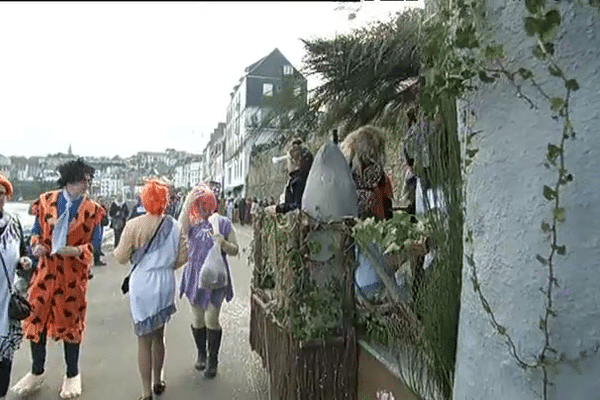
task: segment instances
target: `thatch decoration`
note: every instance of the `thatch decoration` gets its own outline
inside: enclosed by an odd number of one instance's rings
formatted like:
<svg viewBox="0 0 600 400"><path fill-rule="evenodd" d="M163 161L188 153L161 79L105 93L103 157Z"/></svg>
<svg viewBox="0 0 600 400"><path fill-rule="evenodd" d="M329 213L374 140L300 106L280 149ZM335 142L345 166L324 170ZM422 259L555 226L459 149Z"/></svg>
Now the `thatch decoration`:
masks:
<svg viewBox="0 0 600 400"><path fill-rule="evenodd" d="M357 364L356 341L353 324L354 306L353 280L354 260L350 226L352 222L347 220L335 223L318 223L299 210L280 216L259 215L254 222L255 233L253 247L254 270L252 284L250 342L252 349L260 355L271 379L271 389L277 399L356 399Z"/></svg>

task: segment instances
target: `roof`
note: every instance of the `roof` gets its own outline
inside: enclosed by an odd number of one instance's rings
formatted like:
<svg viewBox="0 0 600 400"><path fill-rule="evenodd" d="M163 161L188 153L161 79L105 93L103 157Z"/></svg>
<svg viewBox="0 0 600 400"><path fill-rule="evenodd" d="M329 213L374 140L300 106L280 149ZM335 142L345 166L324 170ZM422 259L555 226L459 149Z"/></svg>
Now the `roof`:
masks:
<svg viewBox="0 0 600 400"><path fill-rule="evenodd" d="M256 62L245 68L245 72L249 73L252 71L262 63L268 56L265 56Z"/></svg>
<svg viewBox="0 0 600 400"><path fill-rule="evenodd" d="M283 54L278 50L280 49L276 48L273 51L266 56L257 61L246 68L245 71L249 74L253 72L256 69L270 56L276 52L283 56Z"/></svg>
<svg viewBox="0 0 600 400"><path fill-rule="evenodd" d="M1 155L0 156L0 166L10 166L11 164L11 162L9 158L5 156Z"/></svg>
<svg viewBox="0 0 600 400"><path fill-rule="evenodd" d="M155 152L145 151L141 151L137 153L140 156L166 156L167 154L163 152Z"/></svg>

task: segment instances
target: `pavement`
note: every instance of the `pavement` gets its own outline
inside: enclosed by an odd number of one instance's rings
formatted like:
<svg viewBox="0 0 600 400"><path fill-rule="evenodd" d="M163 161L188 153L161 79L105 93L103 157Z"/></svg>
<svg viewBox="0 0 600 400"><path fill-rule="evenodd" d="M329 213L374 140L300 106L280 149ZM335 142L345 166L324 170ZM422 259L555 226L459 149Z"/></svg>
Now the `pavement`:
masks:
<svg viewBox="0 0 600 400"><path fill-rule="evenodd" d="M260 357L249 348L250 290L251 268L247 262L252 232L250 227L235 224L241 251L237 257L230 257L230 265L234 283L234 300L223 305L220 321L223 328L218 374L214 379L208 380L193 368L196 352L190 329L191 314L187 298L177 299L176 304L178 311L166 327L166 352L165 371L166 391L154 399L167 400L210 399L215 400L268 400L268 377L262 366ZM133 332L128 299L120 290L122 280L128 272L129 265L117 264L112 255L112 230L108 229L105 233L103 249L106 266L94 267L94 278L89 282L88 295L87 326L82 343L80 357L80 371L82 378L83 393L80 399L89 400L137 400L141 394L141 383L137 366L137 340ZM65 371L62 342L48 341L45 383L38 392L28 397L20 397L9 391L6 399L59 400L59 393ZM31 368L29 341L24 340L14 359L11 381L11 387ZM176 278L179 283L183 267L176 271Z"/></svg>

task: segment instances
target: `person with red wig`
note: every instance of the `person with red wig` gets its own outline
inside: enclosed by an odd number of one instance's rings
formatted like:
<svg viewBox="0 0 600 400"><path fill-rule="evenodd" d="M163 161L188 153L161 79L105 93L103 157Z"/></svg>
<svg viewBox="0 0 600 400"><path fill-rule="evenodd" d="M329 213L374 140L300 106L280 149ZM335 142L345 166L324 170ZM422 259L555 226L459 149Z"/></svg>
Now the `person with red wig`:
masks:
<svg viewBox="0 0 600 400"><path fill-rule="evenodd" d="M216 195L207 184L200 184L189 193L183 205L179 220L183 231L187 236L189 257L188 263L183 272L180 289L180 296L186 295L191 305L193 317L191 328L197 351L196 370L204 370L205 378L213 378L217 372L218 356L222 335L222 329L219 323L219 314L223 300L231 301L233 297L233 288L229 266L226 255L234 256L238 254L238 246L235 231L231 220L216 213L218 205ZM199 288L199 282L200 274L209 251L216 244L220 245L223 259L227 268L227 283L224 287L213 289ZM214 231L213 226L218 227L218 232Z"/></svg>
<svg viewBox="0 0 600 400"><path fill-rule="evenodd" d="M23 333L20 321L10 318L8 311L11 292L19 286L15 281L15 274L21 276L20 272L30 269L32 264L31 260L26 255L26 245L21 226L18 219L4 211L4 205L7 199L13 196L13 186L7 178L0 174L0 256L3 272L0 272L0 399L5 399L9 385L14 353L22 341ZM27 284L22 291L26 291ZM21 292L22 296L27 294Z"/></svg>
<svg viewBox="0 0 600 400"><path fill-rule="evenodd" d="M142 383L142 395L139 400L152 399L152 392L160 396L166 387L163 377L163 368L165 356L164 335L164 326L176 311L175 302L175 293L176 287L174 270L182 266L187 260L186 242L181 233L179 222L166 213L169 200L169 187L158 179L150 179L143 187L140 198L146 213L130 220L125 226L118 246L114 251L114 256L122 265L129 261L136 266L130 275L129 287L130 307L135 333L138 337L138 365Z"/></svg>

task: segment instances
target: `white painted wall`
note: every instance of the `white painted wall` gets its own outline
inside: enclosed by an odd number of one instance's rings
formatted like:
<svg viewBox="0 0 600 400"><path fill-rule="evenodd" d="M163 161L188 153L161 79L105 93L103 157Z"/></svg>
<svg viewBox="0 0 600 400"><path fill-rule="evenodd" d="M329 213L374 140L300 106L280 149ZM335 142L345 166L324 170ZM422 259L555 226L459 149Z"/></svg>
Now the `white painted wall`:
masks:
<svg viewBox="0 0 600 400"><path fill-rule="evenodd" d="M486 86L459 103L459 133L463 138L467 130L482 131L475 142L480 150L467 176L465 231L472 228L474 237L474 255L482 287L500 323L507 327L523 357L530 363L542 347L543 335L537 326L544 309L544 295L537 290L545 283L546 271L535 258L537 253L547 256L549 247L540 230L540 221L551 216L551 207L542 195L543 185L555 181L556 175L542 166L548 142L558 143L562 130L561 125L550 118L549 106L533 88L527 86L525 91L541 108L532 111L526 103L516 97L514 87L504 81ZM581 89L573 95L572 112L577 138L567 142L566 163L575 180L563 189L567 222L559 227L559 241L568 248L567 257L557 256L556 275L560 285L555 297L558 318L551 320L552 341L555 348L572 358L600 341L600 23L599 12L585 6L564 3L561 13L566 30L560 33L556 49L559 64L580 83ZM502 337L495 335L470 280L470 267L464 262L463 281L454 392L454 400L504 399L528 400L541 398L542 382L541 375L521 370L510 355ZM523 33L524 1L488 0L489 14L498 25L495 36L505 46L510 68L526 67L542 78L539 82L552 97L564 92L530 56L533 40ZM552 372L551 380L556 384L550 393L549 399L600 399L600 353L578 363L580 372L565 364ZM474 115L464 119L472 110Z"/></svg>

